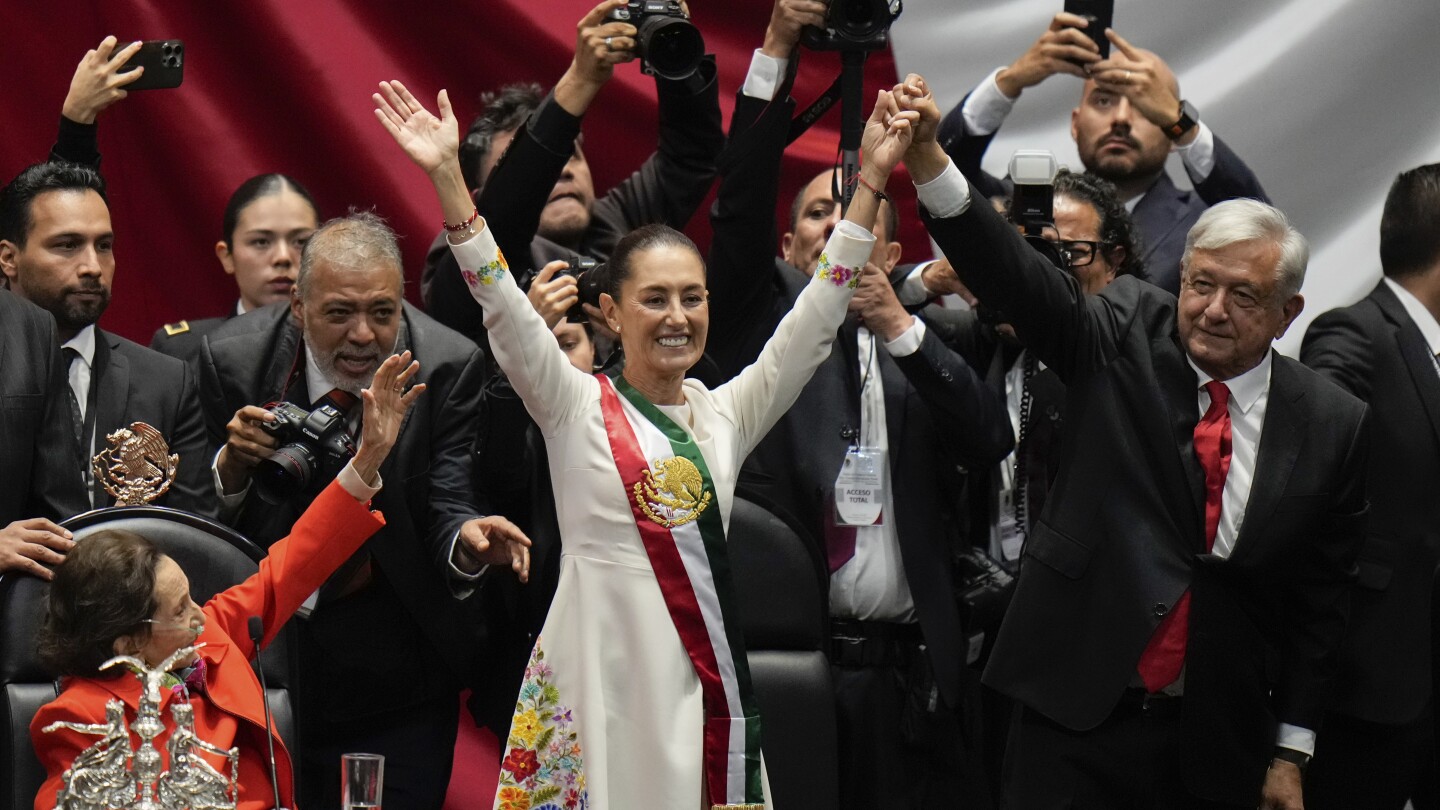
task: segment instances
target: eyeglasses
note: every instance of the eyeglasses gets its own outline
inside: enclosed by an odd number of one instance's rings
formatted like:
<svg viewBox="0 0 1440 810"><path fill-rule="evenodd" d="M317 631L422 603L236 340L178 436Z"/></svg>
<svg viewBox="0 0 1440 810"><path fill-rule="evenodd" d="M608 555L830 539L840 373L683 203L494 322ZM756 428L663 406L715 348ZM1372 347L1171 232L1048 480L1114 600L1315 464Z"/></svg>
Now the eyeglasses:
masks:
<svg viewBox="0 0 1440 810"><path fill-rule="evenodd" d="M1074 268L1083 267L1091 264L1100 250L1114 247L1112 243L1089 240L1047 240L1058 250L1068 266Z"/></svg>

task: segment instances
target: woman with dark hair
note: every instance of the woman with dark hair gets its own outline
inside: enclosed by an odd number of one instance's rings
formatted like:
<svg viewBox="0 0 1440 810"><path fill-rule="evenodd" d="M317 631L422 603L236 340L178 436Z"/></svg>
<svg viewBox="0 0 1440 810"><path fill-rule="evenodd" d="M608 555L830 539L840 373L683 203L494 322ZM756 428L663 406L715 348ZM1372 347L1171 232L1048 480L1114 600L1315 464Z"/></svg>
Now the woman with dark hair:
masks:
<svg viewBox="0 0 1440 810"><path fill-rule="evenodd" d="M546 438L563 546L558 591L530 658L507 740L495 806L501 810L542 807L636 808L763 807L768 798L759 749L760 731L726 552L725 532L739 467L750 451L792 403L830 349L874 242L871 230L884 186L909 141L913 114L897 112L890 94L882 93L863 135L865 161L847 217L835 230L812 279L754 365L714 391L685 375L703 352L710 322L703 261L691 240L667 226L645 226L624 237L610 256L600 308L624 346L626 362L622 377L593 376L571 366L516 282L468 194L456 157L459 131L445 92L438 97L440 119L429 113L400 83L384 83L375 97L379 121L434 183L461 274L483 309L495 357Z"/></svg>
<svg viewBox="0 0 1440 810"><path fill-rule="evenodd" d="M425 388L424 383L403 390L420 366L406 353L385 359L363 396L364 410L360 443L355 456L298 520L291 534L271 547L257 574L211 598L202 608L192 600L185 571L140 534L104 530L81 541L55 570L39 644L42 659L62 681L61 695L38 712L30 728L34 749L48 776L35 800L35 810L53 809L65 769L100 738L76 729L107 724L106 703L118 697L133 722L143 685L123 667L102 671L98 667L113 656L130 655L156 667L180 649L201 642L198 653L175 663L162 706L162 716L169 717L168 705L181 700L191 705L195 735L212 747L239 749L239 807L245 810L271 809L275 786L284 806L294 807L293 772L290 757L278 735L274 737L279 785L271 786L262 692L249 662L259 654L248 633L249 618L260 616L265 630L260 646L268 645L280 628L327 577L385 523L383 517L366 506L382 485L378 470L392 448L406 411ZM195 751L223 774L230 771L221 758ZM162 752L172 730L168 729L155 741ZM57 721L65 725L50 734L41 730Z"/></svg>
<svg viewBox="0 0 1440 810"><path fill-rule="evenodd" d="M233 312L226 316L167 324L154 333L150 348L187 361L199 353L201 338L229 318L270 304L290 301L290 291L296 280L303 248L319 225L318 207L309 192L294 178L277 172L250 177L234 191L227 202L222 218L221 239L214 244L215 254L226 273L234 277L240 295Z"/></svg>

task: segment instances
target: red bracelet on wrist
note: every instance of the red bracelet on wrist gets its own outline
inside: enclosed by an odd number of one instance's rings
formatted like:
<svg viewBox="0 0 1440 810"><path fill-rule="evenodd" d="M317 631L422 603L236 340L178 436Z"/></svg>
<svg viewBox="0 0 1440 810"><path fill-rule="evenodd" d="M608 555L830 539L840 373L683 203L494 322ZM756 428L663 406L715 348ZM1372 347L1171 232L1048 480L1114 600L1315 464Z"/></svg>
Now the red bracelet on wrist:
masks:
<svg viewBox="0 0 1440 810"><path fill-rule="evenodd" d="M447 232L454 233L460 232L465 230L475 223L478 218L478 209L475 209L466 221L457 225L452 225L442 220L442 226Z"/></svg>
<svg viewBox="0 0 1440 810"><path fill-rule="evenodd" d="M877 200L884 202L890 202L890 198L884 192L877 189L863 178L862 174L856 173L853 178L852 182L856 182L871 192Z"/></svg>

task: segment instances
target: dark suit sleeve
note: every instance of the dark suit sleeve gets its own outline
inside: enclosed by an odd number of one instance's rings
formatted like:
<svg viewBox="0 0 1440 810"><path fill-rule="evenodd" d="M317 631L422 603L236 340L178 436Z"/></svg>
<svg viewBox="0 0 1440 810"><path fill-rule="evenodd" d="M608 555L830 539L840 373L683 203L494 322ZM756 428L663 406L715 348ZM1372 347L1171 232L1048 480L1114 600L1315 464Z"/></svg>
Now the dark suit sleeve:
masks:
<svg viewBox="0 0 1440 810"><path fill-rule="evenodd" d="M1300 356L1302 362L1363 401L1369 401L1371 394L1371 375L1375 367L1373 359L1375 347L1365 328L1349 309L1338 309L1322 314L1310 326L1305 334Z"/></svg>
<svg viewBox="0 0 1440 810"><path fill-rule="evenodd" d="M957 354L945 347L938 337L928 329L918 351L894 359L931 412L941 440L956 463L971 469L986 469L1002 460L1014 447L1013 429L1001 394L990 387Z"/></svg>
<svg viewBox="0 0 1440 810"><path fill-rule="evenodd" d="M657 79L659 126L657 149L638 170L596 202L592 214L596 222L587 235L586 248L598 258L608 257L618 240L630 231L645 224L660 223L682 230L706 195L716 173L716 161L725 143L718 98L718 84L713 57L708 57L690 79L676 81Z"/></svg>
<svg viewBox="0 0 1440 810"><path fill-rule="evenodd" d="M1268 203L1269 199L1255 174L1245 163L1218 135L1214 135L1215 165L1204 181L1194 184L1195 190L1208 206L1212 206L1230 199L1249 198Z"/></svg>
<svg viewBox="0 0 1440 810"><path fill-rule="evenodd" d="M473 455L476 497L481 508L490 512L501 514L514 520L528 507L535 460L530 452L529 434L534 423L520 398L503 374L495 374L486 383L482 394Z"/></svg>
<svg viewBox="0 0 1440 810"><path fill-rule="evenodd" d="M473 473L471 450L475 437L475 419L479 411L485 360L482 352L476 348L448 388L439 384L422 395L436 397L429 403L432 410L430 483L429 490L429 517L426 539L432 558L442 571L448 574L451 544L464 522L480 516L474 504Z"/></svg>
<svg viewBox="0 0 1440 810"><path fill-rule="evenodd" d="M985 135L974 134L968 130L962 111L970 93L942 119L938 134L939 143L963 174L979 188L987 199L991 197L1009 197L1011 192L1007 182L984 171L981 166L983 158L996 133Z"/></svg>
<svg viewBox="0 0 1440 810"><path fill-rule="evenodd" d="M169 506L212 518L217 517L218 507L210 467L213 451L209 451L204 422L201 412L197 383L194 371L186 364L182 369L181 390L173 420L174 427L171 433L171 452L179 455L180 459L176 478L165 502Z"/></svg>
<svg viewBox="0 0 1440 810"><path fill-rule="evenodd" d="M953 217L937 218L922 209L922 220L962 280L982 302L1003 312L1023 343L1068 383L1078 374L1101 367L1112 358L1145 293L1133 279L1126 278L1111 284L1102 295L1085 296L1075 278L1054 266L1027 243L1017 230L980 198L980 189L970 186L970 204L965 211Z"/></svg>
<svg viewBox="0 0 1440 810"><path fill-rule="evenodd" d="M706 281L710 295L711 327L707 348L720 366L723 379L729 379L756 360L770 334L762 314L774 311L778 294L774 281L776 243L774 201L778 198L781 164L794 107L793 99L769 102L739 93L732 118L729 144L721 158L721 180L711 212L712 239Z"/></svg>
<svg viewBox="0 0 1440 810"><path fill-rule="evenodd" d="M62 115L60 121L56 142L53 146L48 160L80 164L98 170L101 162L101 156L98 149L97 124L81 124L71 120Z"/></svg>

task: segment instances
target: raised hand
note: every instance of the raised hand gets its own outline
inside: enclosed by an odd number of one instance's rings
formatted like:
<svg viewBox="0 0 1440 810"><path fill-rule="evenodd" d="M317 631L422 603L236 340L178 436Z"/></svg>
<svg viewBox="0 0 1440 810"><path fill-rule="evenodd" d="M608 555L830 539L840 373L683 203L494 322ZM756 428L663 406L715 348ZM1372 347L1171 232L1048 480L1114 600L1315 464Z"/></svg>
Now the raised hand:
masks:
<svg viewBox="0 0 1440 810"><path fill-rule="evenodd" d="M1172 70L1156 53L1133 46L1112 29L1106 32L1115 47L1110 58L1091 65L1091 76L1099 87L1128 99L1133 107L1152 123L1163 128L1173 125L1179 118L1178 82Z"/></svg>
<svg viewBox="0 0 1440 810"><path fill-rule="evenodd" d="M1086 66L1099 60L1099 49L1091 36L1102 36L1104 32L1087 32L1088 19L1061 11L1052 20L1046 32L1020 57L996 76L996 84L1005 95L1012 98L1017 97L1025 88L1033 86L1058 73L1063 73L1086 78Z"/></svg>
<svg viewBox="0 0 1440 810"><path fill-rule="evenodd" d="M862 148L864 159L864 171L868 177L872 169L880 173L880 180L884 181L903 158L914 133L914 128L920 117L919 112L913 110L905 111L899 110L892 92L883 90L878 93L875 107L866 123L862 139Z"/></svg>
<svg viewBox="0 0 1440 810"><path fill-rule="evenodd" d="M408 382L419 370L419 362L413 360L411 352L406 351L401 354L388 356L376 371L370 386L360 391L364 407L360 443L352 463L365 481L373 484L379 469L393 446L408 409L427 387L422 383L406 388Z"/></svg>
<svg viewBox="0 0 1440 810"><path fill-rule="evenodd" d="M936 142L942 114L924 78L918 74L912 73L907 75L904 81L896 85L892 91L897 109L901 111L914 111L918 113L909 150L909 152Z"/></svg>
<svg viewBox="0 0 1440 810"><path fill-rule="evenodd" d="M615 65L634 60L637 29L628 22L607 22L605 18L610 12L625 5L627 0L604 0L577 22L575 55L571 64L554 88L555 102L572 115L582 116L599 92L612 76Z"/></svg>
<svg viewBox="0 0 1440 810"><path fill-rule="evenodd" d="M775 0L761 52L769 56L780 59L788 59L792 54L802 35L803 29L807 26L823 27L828 4L823 0Z"/></svg>
<svg viewBox="0 0 1440 810"><path fill-rule="evenodd" d="M458 125L446 91L442 89L437 97L438 118L427 110L402 83L397 81L380 81L379 92L371 95L376 107L373 113L411 160L428 174L433 174L455 160L458 153L459 139Z"/></svg>
<svg viewBox="0 0 1440 810"><path fill-rule="evenodd" d="M93 124L100 112L129 95L124 87L137 80L144 74L143 66L124 73L118 72L141 47L142 42L133 42L116 52L117 38L109 35L95 49L88 51L77 66L62 108L62 115L79 124Z"/></svg>

